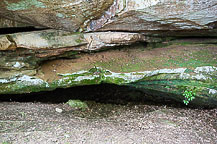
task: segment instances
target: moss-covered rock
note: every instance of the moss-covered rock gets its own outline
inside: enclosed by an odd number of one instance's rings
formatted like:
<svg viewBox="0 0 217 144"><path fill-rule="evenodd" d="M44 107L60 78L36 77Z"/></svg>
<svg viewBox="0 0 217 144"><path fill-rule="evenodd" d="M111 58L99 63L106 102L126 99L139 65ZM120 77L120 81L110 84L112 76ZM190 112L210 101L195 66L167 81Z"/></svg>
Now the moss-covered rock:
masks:
<svg viewBox="0 0 217 144"><path fill-rule="evenodd" d="M53 82L49 83L40 79L37 79L33 77L23 76L6 80L7 79L1 79L0 82L1 86L0 90L0 94L37 92L39 91L50 90L57 88L65 88L74 86L85 85L91 85L103 83L110 83L120 85L125 85L130 86L143 91L153 96L152 98L160 100L165 99L172 99L177 101L182 102L184 98L182 94L188 89L193 89L196 94L195 99L191 103L196 105L207 106L217 106L217 78L216 80L217 67L209 66L204 67L198 67L190 73L187 68L169 69L163 69L159 70L151 71L124 73L116 73L111 71L96 67L91 69L87 71L82 71L74 73L68 74L59 74L63 77Z"/></svg>
<svg viewBox="0 0 217 144"><path fill-rule="evenodd" d="M129 87L143 91L148 94L149 94L147 98L153 100L159 100L170 99L181 102L185 99L183 93L187 90L195 91L195 99L189 103L191 104L215 107L217 104L217 80L216 45L214 39L204 41L200 39L201 42L192 44L188 42L180 40L169 41L170 45L165 47L150 49L143 43L128 46L116 47L116 49L112 49L95 53L77 53L69 48L65 48L69 55L63 55L58 47L51 50L61 52L57 56L49 57L48 51L43 52L48 56L42 57L38 56L41 51L36 49L20 48L13 50L4 50L0 51L0 67L0 94L18 94L53 90L57 88L66 88L78 86L106 83L129 86ZM49 41L58 36L57 31L56 30L53 36L50 30L47 34L44 31L46 37L45 39ZM105 39L103 45L107 42L111 44L118 39L109 39L111 40ZM136 34L132 34L128 40L130 41L139 36ZM118 35L127 36L128 34L120 32ZM122 44L129 37L127 37L122 41L118 41ZM14 41L16 39L16 35L11 35ZM69 35L62 35L65 33L58 33L64 37ZM79 36L82 34L75 34L75 37ZM70 54L75 57L71 59ZM99 37L103 38L100 32ZM88 35L92 37L93 33ZM67 59L61 59L65 56ZM44 50L50 50L46 48Z"/></svg>
<svg viewBox="0 0 217 144"><path fill-rule="evenodd" d="M88 105L86 103L79 100L70 100L65 103L67 104L71 107L76 109L80 109L84 110L88 108Z"/></svg>

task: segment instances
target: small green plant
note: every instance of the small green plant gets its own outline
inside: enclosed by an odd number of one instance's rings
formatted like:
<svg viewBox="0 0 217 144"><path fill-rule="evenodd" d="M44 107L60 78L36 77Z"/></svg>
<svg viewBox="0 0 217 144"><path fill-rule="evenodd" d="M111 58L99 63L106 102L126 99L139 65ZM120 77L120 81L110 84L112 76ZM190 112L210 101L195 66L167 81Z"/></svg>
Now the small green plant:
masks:
<svg viewBox="0 0 217 144"><path fill-rule="evenodd" d="M26 113L24 112L19 112L23 119L24 118L26 117Z"/></svg>
<svg viewBox="0 0 217 144"><path fill-rule="evenodd" d="M65 103L68 104L70 107L84 110L87 109L88 109L88 105L86 103L79 100L70 100L67 102Z"/></svg>
<svg viewBox="0 0 217 144"><path fill-rule="evenodd" d="M10 144L12 143L6 142L2 142L2 144Z"/></svg>
<svg viewBox="0 0 217 144"><path fill-rule="evenodd" d="M195 99L195 95L196 95L194 91L192 90L185 90L183 94L183 95L185 98L186 99L182 101L185 103L183 104L188 105L190 101L193 101L191 100Z"/></svg>

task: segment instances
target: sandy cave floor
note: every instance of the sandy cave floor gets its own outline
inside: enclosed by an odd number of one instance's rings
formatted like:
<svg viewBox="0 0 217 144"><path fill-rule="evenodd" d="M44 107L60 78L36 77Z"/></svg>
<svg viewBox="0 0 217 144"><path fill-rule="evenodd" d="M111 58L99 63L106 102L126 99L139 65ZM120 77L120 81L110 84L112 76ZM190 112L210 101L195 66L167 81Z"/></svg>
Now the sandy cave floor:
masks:
<svg viewBox="0 0 217 144"><path fill-rule="evenodd" d="M164 105L159 106L155 105L149 105L136 103L130 103L122 105L97 103L92 101L87 101L89 109L85 110L74 109L63 103L56 104L40 103L39 102L35 103L27 102L23 103L15 102L0 102L0 143L6 142L14 144L61 144L78 143L96 144L100 143L113 144L127 144L136 143L140 144L145 143L164 143L191 144L202 143L213 144L217 142L217 109L202 110L198 109L181 108L177 108ZM54 109L59 108L63 110L63 112L59 113Z"/></svg>

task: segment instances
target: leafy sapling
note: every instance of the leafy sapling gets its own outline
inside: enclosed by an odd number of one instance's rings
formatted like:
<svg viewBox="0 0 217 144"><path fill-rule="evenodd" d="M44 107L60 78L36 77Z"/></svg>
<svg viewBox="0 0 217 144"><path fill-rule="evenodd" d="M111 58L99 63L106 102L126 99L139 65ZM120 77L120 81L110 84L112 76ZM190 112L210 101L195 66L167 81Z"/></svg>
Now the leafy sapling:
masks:
<svg viewBox="0 0 217 144"><path fill-rule="evenodd" d="M190 104L188 103L193 100L194 98L195 100L195 97L196 93L192 90L185 90L183 94L183 95L185 98L185 100L183 100L184 104L186 105Z"/></svg>

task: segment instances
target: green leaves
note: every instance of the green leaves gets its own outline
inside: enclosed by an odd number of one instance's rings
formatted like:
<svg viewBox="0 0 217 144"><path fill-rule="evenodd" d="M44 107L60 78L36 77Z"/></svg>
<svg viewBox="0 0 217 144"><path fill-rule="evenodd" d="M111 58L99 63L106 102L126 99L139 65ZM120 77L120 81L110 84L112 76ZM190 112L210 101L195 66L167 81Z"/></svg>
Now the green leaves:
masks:
<svg viewBox="0 0 217 144"><path fill-rule="evenodd" d="M183 95L185 98L185 100L183 100L184 104L188 105L190 101L193 101L191 100L195 99L195 97L196 93L192 90L185 90L183 94Z"/></svg>

